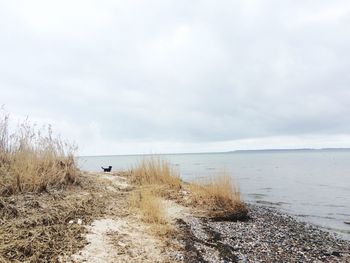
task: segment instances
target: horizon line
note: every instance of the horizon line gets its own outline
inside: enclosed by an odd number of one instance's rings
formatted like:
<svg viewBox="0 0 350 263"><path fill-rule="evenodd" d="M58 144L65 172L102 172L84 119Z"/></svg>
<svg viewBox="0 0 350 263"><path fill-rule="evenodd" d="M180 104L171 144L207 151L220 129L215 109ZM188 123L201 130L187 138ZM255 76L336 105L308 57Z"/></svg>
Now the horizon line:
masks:
<svg viewBox="0 0 350 263"><path fill-rule="evenodd" d="M336 150L340 150L338 151L346 150L350 150L350 148L345 147L343 148L337 147L331 148L333 147L329 147L325 148L273 148L251 149L244 149L225 151L203 152L186 152L164 153L145 153L123 154L113 154L91 155L80 155L76 157L96 157L117 156L140 156L145 155L143 156L162 155L170 155L203 154L218 154L229 153L250 152L262 152L283 151L317 151Z"/></svg>

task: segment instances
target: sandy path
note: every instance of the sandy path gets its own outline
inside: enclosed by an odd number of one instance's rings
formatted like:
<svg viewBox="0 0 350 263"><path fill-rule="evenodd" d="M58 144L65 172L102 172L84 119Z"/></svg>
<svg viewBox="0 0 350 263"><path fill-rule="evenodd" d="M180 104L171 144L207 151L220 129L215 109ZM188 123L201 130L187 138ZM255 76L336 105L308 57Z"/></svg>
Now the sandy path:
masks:
<svg viewBox="0 0 350 263"><path fill-rule="evenodd" d="M74 262L114 262L116 257L118 256L118 251L112 245L109 241L109 234L113 231L117 231L120 227L120 222L112 219L103 219L99 220L95 220L89 228L89 234L87 234L86 238L89 243L85 248L76 255L72 256Z"/></svg>
<svg viewBox="0 0 350 263"><path fill-rule="evenodd" d="M122 217L118 216L119 213L113 213L113 210L126 209L121 207L111 199L110 209L112 212L104 218L96 220L89 226L87 226L88 232L86 238L89 244L80 251L71 257L70 262L103 263L126 262L173 262L170 258L171 251L167 248L164 240L154 235L152 231L151 226L143 223L138 215L132 214ZM100 180L108 182L104 189L111 192L121 191L129 191L133 188L127 182L125 178L116 175L98 174ZM186 208L181 206L172 201L164 200L167 215L170 221L175 224L175 219L181 217L188 212Z"/></svg>
<svg viewBox="0 0 350 263"><path fill-rule="evenodd" d="M146 228L134 221L130 221L130 219L114 219L109 218L105 219L95 220L93 224L89 227L89 233L86 237L89 243L82 251L72 257L75 262L83 262L92 263L99 262L103 263L122 262L166 262L167 260L163 255L161 248L162 248L162 242L156 238L148 234Z"/></svg>

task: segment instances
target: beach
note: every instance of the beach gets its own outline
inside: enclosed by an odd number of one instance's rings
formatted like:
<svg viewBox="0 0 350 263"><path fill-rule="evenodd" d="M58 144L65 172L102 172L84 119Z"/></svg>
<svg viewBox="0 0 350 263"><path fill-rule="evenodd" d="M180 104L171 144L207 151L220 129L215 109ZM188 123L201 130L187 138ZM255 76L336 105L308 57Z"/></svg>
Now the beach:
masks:
<svg viewBox="0 0 350 263"><path fill-rule="evenodd" d="M350 165L350 150L309 150L257 151L191 154L179 154L157 155L161 158L168 161L173 168L178 170L183 180L189 182L196 182L221 173L225 170L229 172L241 191L242 197L246 202L274 209L292 216L301 221L319 226L324 230L340 235L344 239L350 240L350 225L343 223L350 220ZM127 170L136 165L145 158L152 157L145 155L138 155L130 156L124 155L114 156L79 157L79 164L83 170L100 171L100 164L113 165L113 170Z"/></svg>
<svg viewBox="0 0 350 263"><path fill-rule="evenodd" d="M132 184L127 173L95 173L83 172L79 179L80 183L65 190L48 193L2 197L1 202L2 211L0 224L1 238L0 250L2 262L128 262L303 262L350 262L350 243L316 227L299 221L276 210L248 204L248 216L242 220L218 220L204 215L201 208L190 205L188 199L191 194L185 183L177 193L169 192L161 197L167 222L159 224L145 222L138 211L130 209L130 197L138 190L138 186Z"/></svg>
<svg viewBox="0 0 350 263"><path fill-rule="evenodd" d="M350 249L349 242L338 239L314 226L299 222L287 215L272 209L253 205L248 207L250 211L248 220L244 222L228 222L226 221L218 222L207 220L192 220L181 222L187 230L188 239L193 242L188 242L191 253L185 252L186 257L185 262L350 262Z"/></svg>
<svg viewBox="0 0 350 263"><path fill-rule="evenodd" d="M236 262L287 263L350 263L350 74L350 1L130 1L93 0L83 1L0 1L0 263L232 263Z"/></svg>

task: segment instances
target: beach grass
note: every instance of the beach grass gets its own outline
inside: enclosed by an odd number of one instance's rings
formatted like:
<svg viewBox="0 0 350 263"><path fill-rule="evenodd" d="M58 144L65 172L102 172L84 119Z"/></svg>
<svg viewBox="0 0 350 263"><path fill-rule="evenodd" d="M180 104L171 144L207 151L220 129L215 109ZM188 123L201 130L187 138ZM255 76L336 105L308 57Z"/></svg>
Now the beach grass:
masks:
<svg viewBox="0 0 350 263"><path fill-rule="evenodd" d="M142 188L152 189L157 195L182 202L180 190L183 188L188 188L190 192L190 204L199 210L206 211L208 216L219 219L237 220L246 219L248 212L247 207L241 197L241 193L239 187L233 180L231 175L225 171L202 182L190 183L188 184L182 181L178 173L172 168L170 163L159 158L152 157L148 159L145 159L132 169L130 174L132 183ZM143 209L152 209L150 203L148 208L146 205ZM154 209L154 213L157 213L157 209Z"/></svg>
<svg viewBox="0 0 350 263"><path fill-rule="evenodd" d="M201 208L203 208L208 211L209 216L219 219L242 219L247 216L248 210L246 206L241 197L240 189L237 184L233 181L232 177L228 172L224 171L223 173L212 177L204 182L198 183L193 183L189 184L189 188L191 193L191 200L194 206Z"/></svg>
<svg viewBox="0 0 350 263"><path fill-rule="evenodd" d="M155 224L166 224L167 220L165 214L165 209L161 198L156 195L151 189L147 188L143 188L133 194L131 203L133 207L137 208L141 212L143 221L148 223Z"/></svg>
<svg viewBox="0 0 350 263"><path fill-rule="evenodd" d="M140 162L137 166L132 169L131 175L133 183L137 185L164 185L170 188L170 189L179 190L181 187L182 182L179 175L171 166L167 161L155 157L151 157Z"/></svg>
<svg viewBox="0 0 350 263"><path fill-rule="evenodd" d="M76 182L78 173L78 169L73 155L75 148L70 144L64 141L58 137L54 137L51 126L44 127L40 130L26 121L17 126L17 128L11 130L9 115L0 111L0 195L8 195L26 192L39 192L46 191L52 187L58 188Z"/></svg>

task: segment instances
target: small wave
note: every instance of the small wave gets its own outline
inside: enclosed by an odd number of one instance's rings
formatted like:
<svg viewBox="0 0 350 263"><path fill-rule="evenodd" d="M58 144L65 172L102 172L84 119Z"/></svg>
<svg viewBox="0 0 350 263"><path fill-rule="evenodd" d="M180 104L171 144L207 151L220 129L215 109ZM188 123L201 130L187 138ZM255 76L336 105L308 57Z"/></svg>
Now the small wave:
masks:
<svg viewBox="0 0 350 263"><path fill-rule="evenodd" d="M337 218L329 216L321 216L317 215L301 214L296 214L294 215L298 217L309 218L317 218L321 219L334 220L338 220Z"/></svg>
<svg viewBox="0 0 350 263"><path fill-rule="evenodd" d="M256 203L264 205L280 206L288 204L289 204L291 203L283 202L273 202L262 200L257 200Z"/></svg>
<svg viewBox="0 0 350 263"><path fill-rule="evenodd" d="M249 196L257 199L261 199L267 196L266 194L254 193L249 193L251 194L246 194Z"/></svg>
<svg viewBox="0 0 350 263"><path fill-rule="evenodd" d="M336 213L336 215L338 215L350 217L350 214L344 213Z"/></svg>
<svg viewBox="0 0 350 263"><path fill-rule="evenodd" d="M258 189L260 190L270 191L273 189L270 187L265 187L263 188Z"/></svg>
<svg viewBox="0 0 350 263"><path fill-rule="evenodd" d="M333 227L319 226L322 228L329 231L332 231L344 234L350 234L350 230L342 229Z"/></svg>
<svg viewBox="0 0 350 263"><path fill-rule="evenodd" d="M340 208L347 207L343 205L328 204L327 204L322 206L329 207L335 207Z"/></svg>

